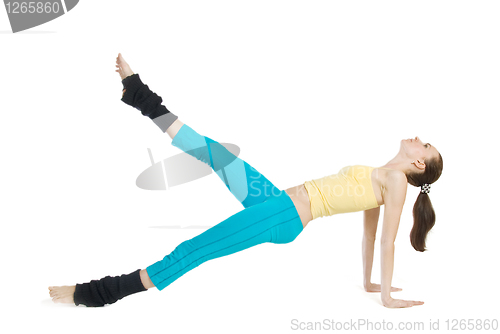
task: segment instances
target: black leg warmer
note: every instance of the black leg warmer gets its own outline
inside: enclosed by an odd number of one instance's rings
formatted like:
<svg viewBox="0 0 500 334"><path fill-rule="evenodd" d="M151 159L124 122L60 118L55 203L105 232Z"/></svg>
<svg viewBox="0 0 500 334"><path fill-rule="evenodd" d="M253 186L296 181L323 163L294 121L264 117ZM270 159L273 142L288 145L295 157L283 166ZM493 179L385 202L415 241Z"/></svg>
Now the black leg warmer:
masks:
<svg viewBox="0 0 500 334"><path fill-rule="evenodd" d="M121 100L125 103L132 106L141 111L144 116L148 116L164 132L178 117L170 112L166 107L162 105L162 98L155 93L151 91L147 85L143 84L138 74L134 74L122 80L122 83L125 91Z"/></svg>
<svg viewBox="0 0 500 334"><path fill-rule="evenodd" d="M114 277L107 276L99 280L93 280L89 283L80 284L76 284L74 296L74 302L76 306L82 304L88 307L100 307L106 304L111 304L129 295L139 292L148 290L143 285L140 278L140 268L138 270L132 273Z"/></svg>

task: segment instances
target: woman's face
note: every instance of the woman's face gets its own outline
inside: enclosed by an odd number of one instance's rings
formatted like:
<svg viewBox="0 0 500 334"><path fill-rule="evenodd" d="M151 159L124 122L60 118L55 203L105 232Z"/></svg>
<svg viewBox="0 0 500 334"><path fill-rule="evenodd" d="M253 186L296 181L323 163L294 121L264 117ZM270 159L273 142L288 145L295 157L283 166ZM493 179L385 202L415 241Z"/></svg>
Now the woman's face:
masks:
<svg viewBox="0 0 500 334"><path fill-rule="evenodd" d="M416 138L401 140L401 149L407 156L413 160L418 160L423 163L427 160L438 157L439 152L435 147L428 143L422 142L419 137L414 137Z"/></svg>

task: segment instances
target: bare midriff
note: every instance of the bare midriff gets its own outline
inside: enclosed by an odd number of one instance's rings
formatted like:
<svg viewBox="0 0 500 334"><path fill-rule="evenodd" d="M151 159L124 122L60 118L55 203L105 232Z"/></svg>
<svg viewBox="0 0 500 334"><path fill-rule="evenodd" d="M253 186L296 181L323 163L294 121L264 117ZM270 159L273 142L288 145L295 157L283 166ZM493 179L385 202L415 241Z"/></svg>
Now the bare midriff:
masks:
<svg viewBox="0 0 500 334"><path fill-rule="evenodd" d="M310 203L308 194L303 184L297 186L286 189L285 191L291 199L294 204L297 211L301 220L304 229L308 223L312 220L312 215L310 207Z"/></svg>

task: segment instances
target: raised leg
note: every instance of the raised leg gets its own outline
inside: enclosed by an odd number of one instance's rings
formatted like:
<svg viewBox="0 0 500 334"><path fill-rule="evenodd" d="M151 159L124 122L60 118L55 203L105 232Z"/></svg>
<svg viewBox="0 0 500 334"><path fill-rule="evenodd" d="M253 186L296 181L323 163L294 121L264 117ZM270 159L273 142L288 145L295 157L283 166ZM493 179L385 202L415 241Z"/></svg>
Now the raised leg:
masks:
<svg viewBox="0 0 500 334"><path fill-rule="evenodd" d="M187 125L183 124L173 139L171 144L199 160L209 165L223 182L228 189L245 208L264 202L271 197L278 196L281 191L275 186L261 173L245 161L236 156L219 143L211 138L201 135Z"/></svg>
<svg viewBox="0 0 500 334"><path fill-rule="evenodd" d="M165 132L172 138L172 145L210 166L240 203L246 208L264 202L269 198L277 195L281 192L261 173L246 162L234 155L218 142L208 137L200 135L188 125L184 124L163 105L161 97L151 91L133 72L128 64L120 53L117 58L117 70L125 86L130 87L130 92L121 100L139 109L143 114L148 116Z"/></svg>

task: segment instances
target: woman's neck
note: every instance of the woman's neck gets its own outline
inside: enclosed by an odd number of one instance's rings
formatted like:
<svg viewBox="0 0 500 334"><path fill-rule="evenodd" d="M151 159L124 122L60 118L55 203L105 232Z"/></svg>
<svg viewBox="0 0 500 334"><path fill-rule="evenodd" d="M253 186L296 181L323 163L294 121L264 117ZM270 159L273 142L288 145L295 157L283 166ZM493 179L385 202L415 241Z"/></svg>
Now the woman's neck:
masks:
<svg viewBox="0 0 500 334"><path fill-rule="evenodd" d="M380 167L383 168L387 168L396 170L400 170L406 174L411 170L411 161L407 161L409 160L404 158L397 156L391 160L387 163L384 165Z"/></svg>

